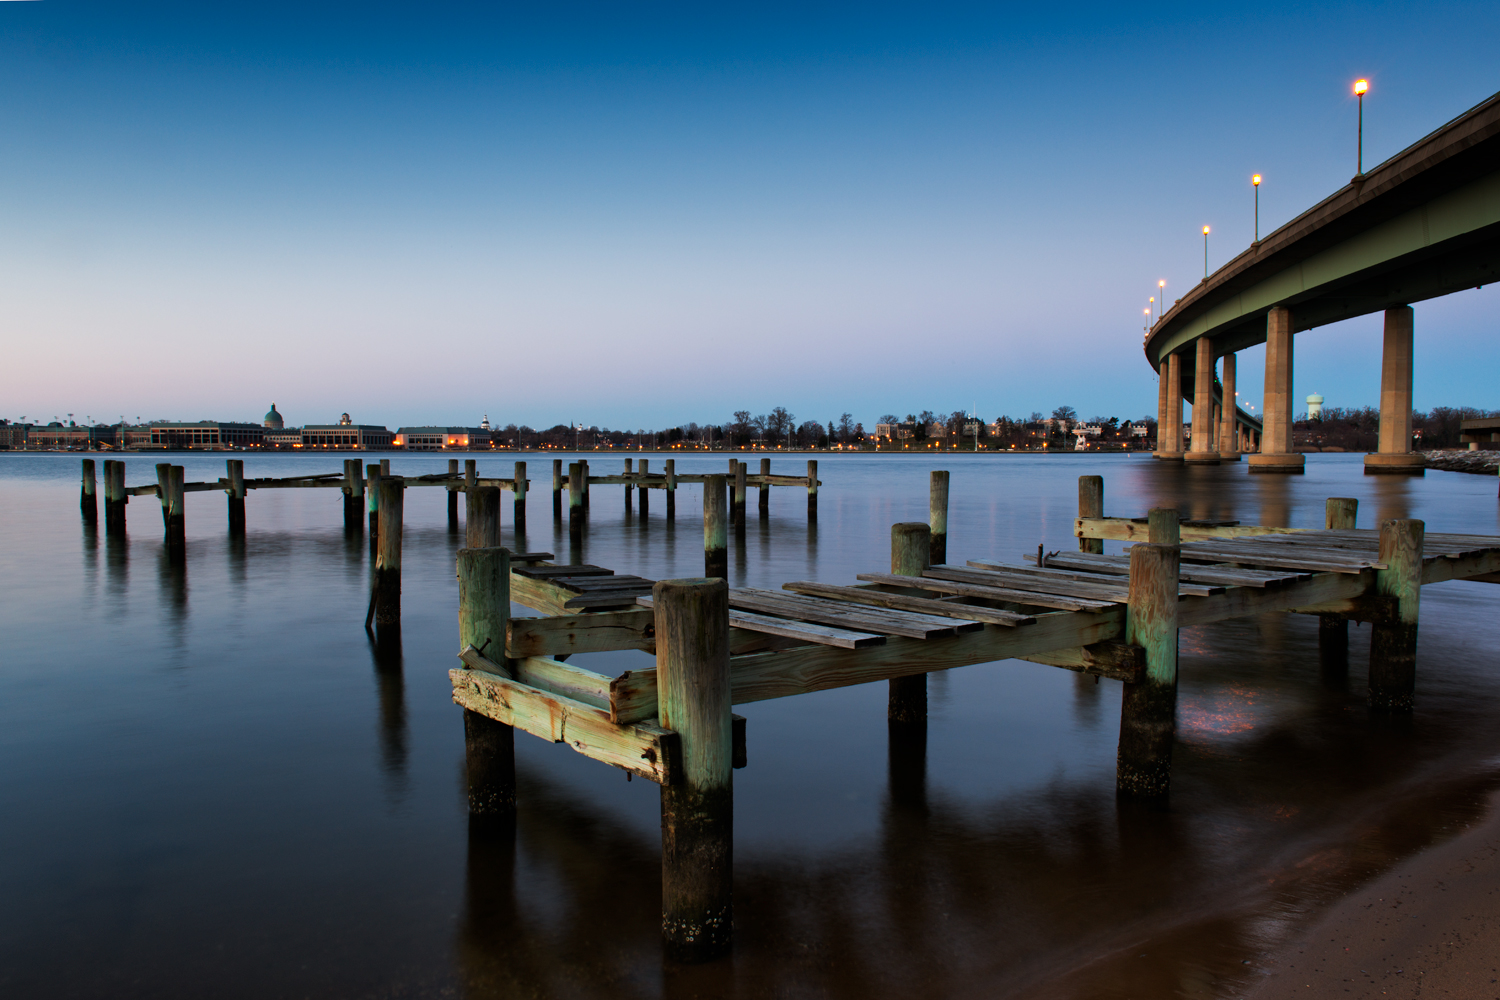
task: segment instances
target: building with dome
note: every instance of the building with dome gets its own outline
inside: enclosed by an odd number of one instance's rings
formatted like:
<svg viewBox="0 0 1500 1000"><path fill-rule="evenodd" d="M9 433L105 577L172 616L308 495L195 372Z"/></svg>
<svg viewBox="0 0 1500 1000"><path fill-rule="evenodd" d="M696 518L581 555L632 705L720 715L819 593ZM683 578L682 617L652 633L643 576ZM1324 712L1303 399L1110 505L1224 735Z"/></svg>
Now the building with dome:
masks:
<svg viewBox="0 0 1500 1000"><path fill-rule="evenodd" d="M269 411L265 416L263 421L263 425L265 429L279 431L284 429L284 420L281 414L277 411L275 402L273 402Z"/></svg>

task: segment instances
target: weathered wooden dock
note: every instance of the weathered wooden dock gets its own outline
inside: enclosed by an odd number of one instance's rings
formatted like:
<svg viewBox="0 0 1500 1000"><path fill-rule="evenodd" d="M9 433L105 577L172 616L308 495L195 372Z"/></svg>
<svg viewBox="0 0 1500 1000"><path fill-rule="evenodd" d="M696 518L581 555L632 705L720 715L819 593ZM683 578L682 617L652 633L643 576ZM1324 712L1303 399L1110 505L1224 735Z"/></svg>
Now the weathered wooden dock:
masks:
<svg viewBox="0 0 1500 1000"><path fill-rule="evenodd" d="M933 558L933 527L946 527L947 478L934 476L930 522L893 525L890 567L838 582L792 581L777 591L728 587L722 578L652 581L598 567L556 566L534 558L518 563L501 547L459 552L461 665L450 671L455 701L465 709L471 814L512 823L515 806L513 729L555 742L663 786L663 945L676 960L699 961L721 955L732 941L732 767L746 763L745 727L731 706L883 680L890 683L888 719L893 739L926 738L926 673L1019 658L1119 681L1124 685L1117 763L1117 793L1154 800L1168 795L1175 728L1178 628L1276 612L1320 615L1331 637L1350 619L1372 622L1369 695L1372 711L1411 712L1421 586L1456 579L1500 582L1500 537L1426 533L1421 520L1390 520L1375 529L1355 530L1353 500L1330 499L1326 530L1295 530L1220 522L1180 522L1174 510L1153 510L1144 518L1104 518L1102 480L1081 477L1078 553L1048 553L947 564ZM574 653L636 649L655 654L655 667L609 676L563 662ZM705 537L722 521L724 493L705 488ZM1124 556L1103 555L1104 538L1134 542ZM511 600L542 613L538 617L510 618Z"/></svg>

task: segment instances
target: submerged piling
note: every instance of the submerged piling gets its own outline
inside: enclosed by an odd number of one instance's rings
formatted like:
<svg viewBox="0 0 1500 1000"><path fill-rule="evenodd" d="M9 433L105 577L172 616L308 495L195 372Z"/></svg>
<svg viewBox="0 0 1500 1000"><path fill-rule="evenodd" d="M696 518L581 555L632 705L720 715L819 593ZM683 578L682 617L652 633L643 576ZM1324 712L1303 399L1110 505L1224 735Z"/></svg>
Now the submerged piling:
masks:
<svg viewBox="0 0 1500 1000"><path fill-rule="evenodd" d="M643 520L649 516L649 501L650 491L648 485L643 481L639 489L639 514ZM649 474L649 461L644 458L640 458L638 468L639 473L644 481Z"/></svg>
<svg viewBox="0 0 1500 1000"><path fill-rule="evenodd" d="M563 463L561 459L554 459L552 465L552 492L554 520L561 520L562 514L562 467Z"/></svg>
<svg viewBox="0 0 1500 1000"><path fill-rule="evenodd" d="M1318 635L1320 651L1325 664L1337 664L1341 656L1346 657L1348 645L1348 620L1341 615L1320 615ZM1356 498L1335 498L1327 498L1325 505L1325 528L1331 530L1348 530L1354 528L1357 520L1358 502Z"/></svg>
<svg viewBox="0 0 1500 1000"><path fill-rule="evenodd" d="M98 515L96 488L95 460L86 458L82 460L81 473L80 509L83 520L90 523L96 523Z"/></svg>
<svg viewBox="0 0 1500 1000"><path fill-rule="evenodd" d="M941 565L946 563L946 547L948 520L948 506L950 473L945 470L933 470L930 477L929 524L931 532L930 549L930 564Z"/></svg>
<svg viewBox="0 0 1500 1000"><path fill-rule="evenodd" d="M231 538L245 535L246 525L245 501L247 492L244 479L243 460L229 459L226 463L227 483L226 498L228 529ZM361 492L355 499L353 507L353 532L362 530L362 478L359 471L359 463L356 459L352 464L352 482L357 485ZM345 528L350 531L350 500L345 496ZM346 476L350 475L350 463L346 462Z"/></svg>
<svg viewBox="0 0 1500 1000"><path fill-rule="evenodd" d="M568 475L569 528L570 535L577 536L582 534L585 516L584 507L584 488L582 481L584 466L582 462L569 463Z"/></svg>
<svg viewBox="0 0 1500 1000"><path fill-rule="evenodd" d="M364 530L364 487L363 474L360 459L344 459L343 511L345 532L349 535L356 535Z"/></svg>
<svg viewBox="0 0 1500 1000"><path fill-rule="evenodd" d="M931 566L931 528L929 524L920 522L893 523L891 530L891 574L919 577ZM892 727L925 727L927 720L927 677L924 672L903 677L892 678L888 683L888 721Z"/></svg>
<svg viewBox="0 0 1500 1000"><path fill-rule="evenodd" d="M728 579L727 529L728 515L726 490L727 485L725 476L707 476L703 484L705 577Z"/></svg>
<svg viewBox="0 0 1500 1000"><path fill-rule="evenodd" d="M653 588L657 650L656 664L661 724L679 735L681 768L677 781L661 786L662 862L662 932L665 952L674 961L696 963L720 957L731 949L733 913L732 886L733 829L732 730L729 659L729 607L727 582L722 579L658 581Z"/></svg>
<svg viewBox="0 0 1500 1000"><path fill-rule="evenodd" d="M1146 670L1140 681L1124 684L1117 761L1117 794L1134 797L1159 799L1169 794L1177 689L1177 635L1180 546L1149 543L1131 547L1126 634L1126 643L1145 648Z"/></svg>
<svg viewBox="0 0 1500 1000"><path fill-rule="evenodd" d="M1416 665L1416 657L1425 523L1415 519L1395 519L1381 522L1379 558L1388 568L1376 572L1376 593L1395 600L1395 608L1377 619L1372 630L1369 663L1369 703L1373 710L1394 713L1412 712Z"/></svg>
<svg viewBox="0 0 1500 1000"><path fill-rule="evenodd" d="M105 460L104 465L104 478L106 534L124 533L126 526L125 462L117 460Z"/></svg>
<svg viewBox="0 0 1500 1000"><path fill-rule="evenodd" d="M180 466L174 466L169 463L161 463L156 466L158 481L158 493L161 501L164 527L164 538L170 561L179 561L185 558L185 509L183 499L184 469Z"/></svg>
<svg viewBox="0 0 1500 1000"><path fill-rule="evenodd" d="M807 502L808 520L811 524L817 520L818 481L817 476L817 463L814 459L807 462L808 472L808 498Z"/></svg>
<svg viewBox="0 0 1500 1000"><path fill-rule="evenodd" d="M758 511L761 518L765 519L769 517L769 505L771 486L767 478L771 473L771 458L765 457L760 460L760 474L762 478L762 482L758 490Z"/></svg>
<svg viewBox="0 0 1500 1000"><path fill-rule="evenodd" d="M624 476L626 480L624 486L624 509L627 514L631 512L633 507L633 484L630 479L633 473L633 458L626 457L624 460Z"/></svg>
<svg viewBox="0 0 1500 1000"><path fill-rule="evenodd" d="M1078 480L1078 518L1102 518L1104 514L1103 493L1103 476L1080 476ZM1079 552L1099 554L1103 553L1103 538L1079 538Z"/></svg>
<svg viewBox="0 0 1500 1000"><path fill-rule="evenodd" d="M525 534L526 526L526 507L527 483L526 462L519 461L514 464L513 481L513 529L518 539Z"/></svg>
<svg viewBox="0 0 1500 1000"><path fill-rule="evenodd" d="M375 621L377 626L399 626L401 618L401 553L403 526L404 484L403 480L382 477L379 488L379 535L374 579Z"/></svg>
<svg viewBox="0 0 1500 1000"><path fill-rule="evenodd" d="M382 477L380 464L367 464L366 469L366 504L368 515L370 550L373 556L378 551L380 486Z"/></svg>
<svg viewBox="0 0 1500 1000"><path fill-rule="evenodd" d="M446 484L447 498L447 520L449 533L458 533L458 495L460 488L456 482L451 481ZM450 459L448 463L448 472L450 476L456 476L459 472L459 459Z"/></svg>
<svg viewBox="0 0 1500 1000"><path fill-rule="evenodd" d="M457 555L460 649L470 645L483 650L488 660L509 668L504 654L510 602L509 550L497 547L461 549ZM500 823L515 822L516 789L513 727L465 708L464 721L469 815Z"/></svg>
<svg viewBox="0 0 1500 1000"><path fill-rule="evenodd" d="M675 468L675 459L668 459L664 461L666 484L666 518L670 521L675 520L675 510L676 506L675 498L677 483Z"/></svg>
<svg viewBox="0 0 1500 1000"><path fill-rule="evenodd" d="M736 532L743 533L746 527L747 487L747 463L733 460L733 521Z"/></svg>

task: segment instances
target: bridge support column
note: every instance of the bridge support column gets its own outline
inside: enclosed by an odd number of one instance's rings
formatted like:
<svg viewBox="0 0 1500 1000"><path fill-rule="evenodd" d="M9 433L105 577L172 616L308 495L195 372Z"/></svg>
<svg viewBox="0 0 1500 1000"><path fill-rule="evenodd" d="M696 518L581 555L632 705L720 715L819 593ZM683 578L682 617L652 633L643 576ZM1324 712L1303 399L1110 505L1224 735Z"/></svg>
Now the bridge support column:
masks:
<svg viewBox="0 0 1500 1000"><path fill-rule="evenodd" d="M1181 461L1183 456L1181 436L1182 420L1182 409L1180 355L1172 354L1161 361L1160 372L1157 459L1167 461Z"/></svg>
<svg viewBox="0 0 1500 1000"><path fill-rule="evenodd" d="M1292 444L1293 390L1293 336L1291 311L1285 307L1274 307L1269 310L1267 320L1266 361L1262 434L1260 453L1249 458L1249 471L1253 473L1303 473L1305 464L1304 456L1294 452Z"/></svg>
<svg viewBox="0 0 1500 1000"><path fill-rule="evenodd" d="M1183 456L1186 464L1205 465L1219 465L1219 453L1214 440L1215 436L1213 391L1215 375L1215 360L1211 338L1201 336L1197 342L1194 398L1193 403L1191 449Z"/></svg>
<svg viewBox="0 0 1500 1000"><path fill-rule="evenodd" d="M1425 475L1425 462L1421 455L1412 453L1413 311L1409 305L1387 309L1384 315L1383 355L1380 402L1380 421L1378 453L1365 455L1364 470L1366 474L1392 474Z"/></svg>
<svg viewBox="0 0 1500 1000"><path fill-rule="evenodd" d="M1237 398L1237 357L1235 353L1229 353L1223 356L1222 365L1222 409L1223 415L1219 437L1220 457L1221 461L1237 462L1241 460L1239 440L1239 428Z"/></svg>

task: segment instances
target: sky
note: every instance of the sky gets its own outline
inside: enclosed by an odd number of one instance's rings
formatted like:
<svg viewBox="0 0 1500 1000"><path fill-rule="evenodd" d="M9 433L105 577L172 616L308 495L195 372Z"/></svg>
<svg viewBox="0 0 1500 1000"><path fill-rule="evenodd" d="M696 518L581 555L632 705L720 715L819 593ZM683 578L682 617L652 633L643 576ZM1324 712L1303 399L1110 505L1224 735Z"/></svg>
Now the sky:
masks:
<svg viewBox="0 0 1500 1000"><path fill-rule="evenodd" d="M0 1L0 418L258 420L273 400L291 425L352 418L382 425L510 423L659 428L785 406L801 420L976 409L986 419L1071 405L1086 417L1155 415L1156 382L1141 350L1145 302L1166 279L1169 300L1202 278L1204 224L1215 268L1253 240L1252 172L1262 173L1260 231L1268 232L1346 184L1355 167L1354 78L1366 76L1365 164L1377 163L1500 89L1500 4L1175 5L695 4L92 3ZM1500 292L1490 287L1416 305L1415 405L1500 407ZM1380 318L1377 314L1297 335L1295 394L1324 394L1328 406L1378 405ZM1241 395L1259 403L1264 349L1240 355Z"/></svg>

